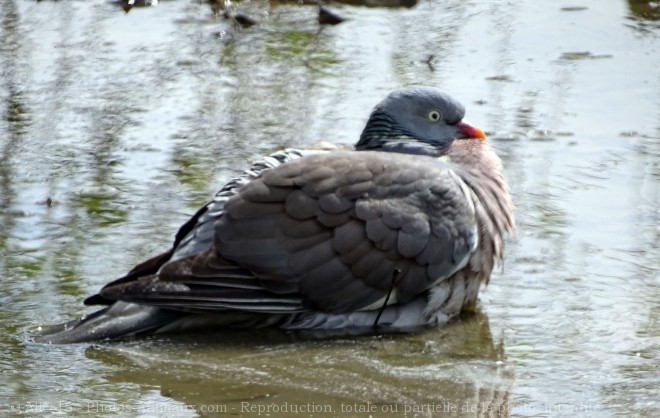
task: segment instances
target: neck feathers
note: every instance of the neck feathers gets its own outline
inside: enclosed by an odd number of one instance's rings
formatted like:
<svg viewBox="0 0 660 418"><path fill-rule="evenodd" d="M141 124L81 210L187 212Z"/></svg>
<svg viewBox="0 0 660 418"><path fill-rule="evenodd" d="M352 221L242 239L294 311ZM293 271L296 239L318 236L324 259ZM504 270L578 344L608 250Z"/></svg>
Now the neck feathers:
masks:
<svg viewBox="0 0 660 418"><path fill-rule="evenodd" d="M480 233L479 240L480 251L476 251L474 256L470 261L470 267L474 272L479 272L482 279L486 282L492 271L494 260L501 261L504 247L504 237L512 233L515 229L513 211L513 204L511 200L508 187L502 173L502 164L499 158L484 141L474 140L455 140L447 154L452 165L457 167L456 172L466 184L470 187L476 211L476 215Z"/></svg>

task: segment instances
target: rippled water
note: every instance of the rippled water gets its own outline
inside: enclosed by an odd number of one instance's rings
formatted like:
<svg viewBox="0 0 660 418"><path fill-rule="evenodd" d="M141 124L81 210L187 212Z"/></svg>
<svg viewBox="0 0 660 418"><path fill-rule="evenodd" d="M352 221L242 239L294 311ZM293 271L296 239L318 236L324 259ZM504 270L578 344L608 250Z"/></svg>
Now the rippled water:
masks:
<svg viewBox="0 0 660 418"><path fill-rule="evenodd" d="M512 2L423 0L413 8L370 8L348 5L329 6L348 20L319 30L316 6L257 1L234 4L236 11L259 21L254 27L239 29L197 0L162 1L157 7L133 8L128 14L111 2L2 0L0 10L0 383L0 415L200 416L514 416L655 417L660 415L660 11L657 1L584 0L564 3L530 0ZM517 207L518 233L508 244L508 260L481 295L481 311L442 328L417 334L319 340L277 333L190 334L108 344L47 346L27 342L27 331L85 313L83 298L146 257L168 247L178 226L245 162L275 149L319 141L354 142L372 106L393 88L414 83L441 86L465 102L470 121L489 132L491 144L503 158Z"/></svg>

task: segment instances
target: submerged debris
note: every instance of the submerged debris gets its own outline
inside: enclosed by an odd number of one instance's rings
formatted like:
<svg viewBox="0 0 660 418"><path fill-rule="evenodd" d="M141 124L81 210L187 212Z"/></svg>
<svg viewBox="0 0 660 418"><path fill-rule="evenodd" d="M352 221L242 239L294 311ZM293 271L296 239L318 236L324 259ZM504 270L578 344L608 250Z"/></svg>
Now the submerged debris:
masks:
<svg viewBox="0 0 660 418"><path fill-rule="evenodd" d="M214 16L219 15L222 11L222 15L225 19L230 20L238 27L247 28L253 26L258 23L258 21L244 14L235 12L234 7L232 7L232 3L224 0L210 0L211 8Z"/></svg>
<svg viewBox="0 0 660 418"><path fill-rule="evenodd" d="M513 78L511 76L504 74L500 75L498 75L487 77L486 76L486 80L491 81L508 82L512 82L513 80Z"/></svg>
<svg viewBox="0 0 660 418"><path fill-rule="evenodd" d="M51 207L55 204L54 200L49 196L44 199L45 200L37 201L36 204L39 205L46 206L50 208Z"/></svg>
<svg viewBox="0 0 660 418"><path fill-rule="evenodd" d="M604 59L614 57L610 54L603 54L597 55L592 53L588 51L582 51L578 52L566 52L561 55L559 59L566 60L575 60L596 59Z"/></svg>
<svg viewBox="0 0 660 418"><path fill-rule="evenodd" d="M319 24L338 25L336 24L342 23L345 19L337 14L321 5L319 5L319 9L318 20Z"/></svg>
<svg viewBox="0 0 660 418"><path fill-rule="evenodd" d="M119 0L114 3L118 5L127 13L134 7L149 7L158 5L158 0Z"/></svg>
<svg viewBox="0 0 660 418"><path fill-rule="evenodd" d="M435 65L436 61L435 59L435 55L431 54L430 54L427 59L426 61L425 61L429 68L431 72L435 71Z"/></svg>
<svg viewBox="0 0 660 418"><path fill-rule="evenodd" d="M588 7L580 6L569 6L565 7L561 7L560 10L563 11L571 12L588 10Z"/></svg>
<svg viewBox="0 0 660 418"><path fill-rule="evenodd" d="M223 15L226 19L232 20L236 24L244 28L250 27L256 24L257 22L256 20L246 15L239 13L234 14L233 12L225 11Z"/></svg>
<svg viewBox="0 0 660 418"><path fill-rule="evenodd" d="M335 2L354 6L376 7L393 8L397 8L401 7L410 8L414 7L418 2L418 0L334 0ZM280 0L283 1L294 2L299 4L310 5L320 5L324 2L321 0Z"/></svg>

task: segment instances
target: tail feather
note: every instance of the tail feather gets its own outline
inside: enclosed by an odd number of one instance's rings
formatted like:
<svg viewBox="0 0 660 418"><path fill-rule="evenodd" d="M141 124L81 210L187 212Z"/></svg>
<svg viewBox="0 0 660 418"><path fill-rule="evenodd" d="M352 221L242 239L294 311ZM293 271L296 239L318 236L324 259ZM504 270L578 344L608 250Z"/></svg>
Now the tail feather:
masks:
<svg viewBox="0 0 660 418"><path fill-rule="evenodd" d="M153 307L119 301L108 307L93 313L80 319L51 327L34 336L33 340L39 343L60 344L79 343L95 341L106 339L113 339L125 337L157 329L178 319L184 314Z"/></svg>
<svg viewBox="0 0 660 418"><path fill-rule="evenodd" d="M33 337L33 341L40 343L59 344L79 343L122 338L138 334L187 331L202 328L258 329L268 327L273 327L293 331L308 331L315 335L322 336L355 335L375 332L412 332L426 326L444 324L459 313L466 292L463 280L452 286L436 287L430 297L422 295L404 304L393 304L380 309L342 313L306 312L287 314L262 313L236 310L229 310L206 313L195 313L170 310L152 306L120 301L80 319L51 327Z"/></svg>

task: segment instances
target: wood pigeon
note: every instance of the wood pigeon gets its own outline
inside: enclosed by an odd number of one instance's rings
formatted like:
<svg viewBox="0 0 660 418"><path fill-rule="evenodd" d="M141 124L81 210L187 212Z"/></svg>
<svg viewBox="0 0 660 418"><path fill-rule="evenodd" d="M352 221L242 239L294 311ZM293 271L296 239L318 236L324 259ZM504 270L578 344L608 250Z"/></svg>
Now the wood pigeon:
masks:
<svg viewBox="0 0 660 418"><path fill-rule="evenodd" d="M85 304L108 306L81 319L49 328L34 337L35 342L71 343L212 326L255 329L266 327L327 333L363 333L373 331L406 331L442 324L475 304L481 283L488 283L495 262L502 260L505 237L514 231L513 207L498 156L488 147L484 132L463 122L464 106L442 90L430 87L409 87L393 91L374 108L356 146L321 144L304 149L288 149L269 155L232 180L179 229L171 249L140 264L87 299Z"/></svg>

